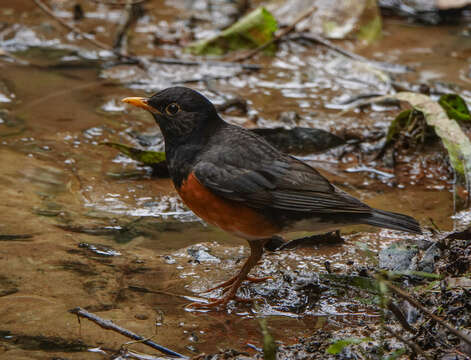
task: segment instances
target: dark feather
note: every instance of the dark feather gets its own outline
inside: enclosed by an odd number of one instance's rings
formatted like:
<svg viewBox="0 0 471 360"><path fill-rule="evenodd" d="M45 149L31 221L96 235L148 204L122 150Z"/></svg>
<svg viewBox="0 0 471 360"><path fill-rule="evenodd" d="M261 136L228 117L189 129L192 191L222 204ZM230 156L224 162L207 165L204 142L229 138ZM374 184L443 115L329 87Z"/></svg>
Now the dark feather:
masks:
<svg viewBox="0 0 471 360"><path fill-rule="evenodd" d="M422 232L419 225L415 219L407 215L374 209L372 216L365 219L364 223L375 226L411 232L421 234Z"/></svg>
<svg viewBox="0 0 471 360"><path fill-rule="evenodd" d="M224 129L225 133L234 132L233 137L225 136L225 144L219 148L218 144L210 143L208 147L209 151L201 153L200 160L194 168L195 175L200 182L219 195L235 201L243 201L249 206L261 209L276 209L307 213L336 213L340 212L365 213L371 210L368 206L347 194L342 192L329 183L318 171L306 164L288 155L281 153L261 138L240 128L230 126ZM231 151L227 152L227 138L236 139L230 146ZM241 141L243 137L247 137L246 141Z"/></svg>

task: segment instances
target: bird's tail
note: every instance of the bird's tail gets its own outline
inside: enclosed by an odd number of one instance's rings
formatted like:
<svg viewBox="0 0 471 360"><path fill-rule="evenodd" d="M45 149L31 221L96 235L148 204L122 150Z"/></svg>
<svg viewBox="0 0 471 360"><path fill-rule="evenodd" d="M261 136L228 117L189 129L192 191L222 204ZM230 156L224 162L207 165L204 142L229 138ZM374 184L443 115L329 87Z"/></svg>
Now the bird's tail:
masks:
<svg viewBox="0 0 471 360"><path fill-rule="evenodd" d="M407 215L375 209L374 210L371 217L366 218L364 222L369 225L392 229L397 230L404 231L412 233L421 234L422 232L419 223L413 218Z"/></svg>

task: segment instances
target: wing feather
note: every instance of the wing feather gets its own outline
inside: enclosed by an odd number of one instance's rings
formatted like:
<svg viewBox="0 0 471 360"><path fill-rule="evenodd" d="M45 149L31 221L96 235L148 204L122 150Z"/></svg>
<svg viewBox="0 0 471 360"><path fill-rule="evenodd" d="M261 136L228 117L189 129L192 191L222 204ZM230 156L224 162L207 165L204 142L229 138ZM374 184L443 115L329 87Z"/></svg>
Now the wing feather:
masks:
<svg viewBox="0 0 471 360"><path fill-rule="evenodd" d="M269 208L299 212L328 213L346 212L361 213L369 212L371 208L356 199L334 187L319 173L315 169L300 161L288 156L283 156L284 161L276 160L270 162L265 160L256 166L250 166L250 162L244 162L244 168L240 165L224 163L224 165L217 166L210 162L199 162L195 168L195 176L201 183L219 195L232 200L244 202L248 205L255 208Z"/></svg>

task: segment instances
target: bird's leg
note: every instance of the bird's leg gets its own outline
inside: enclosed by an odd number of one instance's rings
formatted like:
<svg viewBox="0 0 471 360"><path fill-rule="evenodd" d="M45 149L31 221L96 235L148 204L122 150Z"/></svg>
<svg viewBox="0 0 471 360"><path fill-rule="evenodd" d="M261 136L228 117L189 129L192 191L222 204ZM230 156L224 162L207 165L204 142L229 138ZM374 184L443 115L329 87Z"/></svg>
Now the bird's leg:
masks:
<svg viewBox="0 0 471 360"><path fill-rule="evenodd" d="M260 240L255 240L249 241L251 252L249 257L239 272L235 277L216 287L211 290L223 287L227 289L226 293L220 299L207 303L192 303L186 306L192 308L212 308L219 305L224 306L232 299L236 298L236 294L238 289L244 280L248 280L251 281L255 279L255 282L259 282L267 279L259 279L248 277L250 271L258 262L262 257L264 245L267 239Z"/></svg>

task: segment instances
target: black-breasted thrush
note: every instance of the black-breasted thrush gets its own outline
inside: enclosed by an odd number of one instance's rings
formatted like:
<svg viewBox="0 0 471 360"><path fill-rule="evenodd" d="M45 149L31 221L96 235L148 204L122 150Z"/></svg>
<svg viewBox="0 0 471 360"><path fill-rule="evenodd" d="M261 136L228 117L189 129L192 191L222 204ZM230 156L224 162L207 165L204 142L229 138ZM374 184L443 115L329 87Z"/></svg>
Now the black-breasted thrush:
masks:
<svg viewBox="0 0 471 360"><path fill-rule="evenodd" d="M374 209L334 186L310 165L279 151L258 135L243 128L229 124L220 117L212 103L200 93L186 87L170 87L148 98L129 97L122 100L127 103L149 110L160 127L165 141L165 149L169 172L177 191L184 202L193 212L207 222L248 241L251 249L249 258L235 277L218 286L225 288L226 292L222 298L207 304L192 304L193 307L210 308L219 305L226 305L228 301L236 297L237 290L243 281L260 281L248 275L250 270L260 260L265 242L272 236L292 231L326 231L353 224L364 224L421 234L419 223L410 216Z"/></svg>

